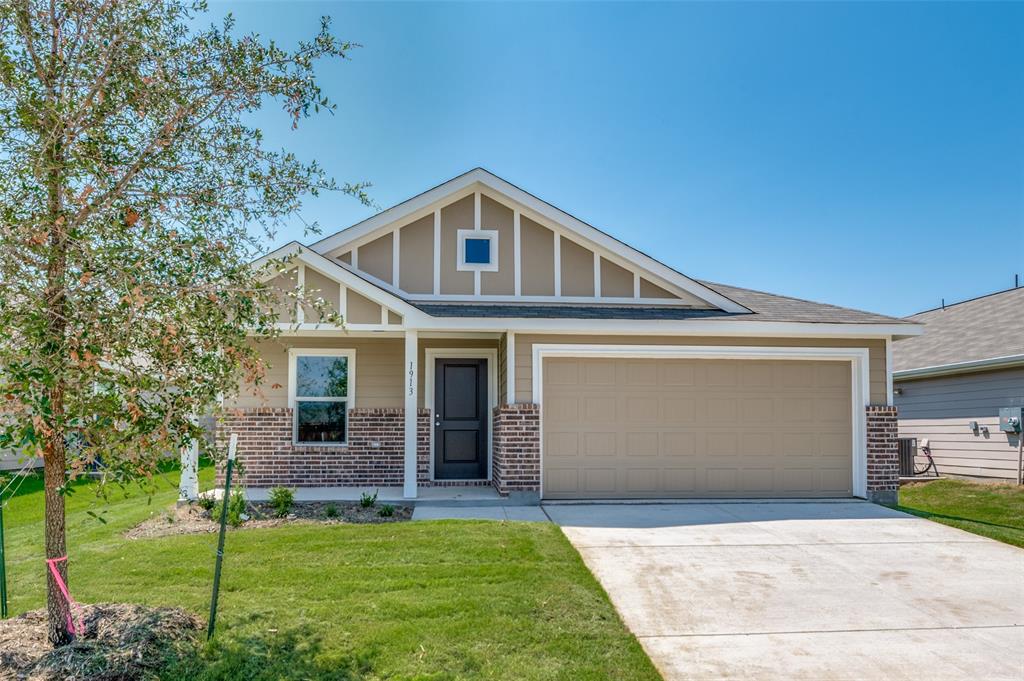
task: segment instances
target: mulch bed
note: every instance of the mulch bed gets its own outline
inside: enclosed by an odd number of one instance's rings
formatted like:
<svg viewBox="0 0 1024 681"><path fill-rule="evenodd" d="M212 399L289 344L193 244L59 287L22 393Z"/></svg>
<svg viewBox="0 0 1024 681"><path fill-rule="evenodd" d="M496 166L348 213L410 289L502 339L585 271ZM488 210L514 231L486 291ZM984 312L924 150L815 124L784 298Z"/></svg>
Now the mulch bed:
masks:
<svg viewBox="0 0 1024 681"><path fill-rule="evenodd" d="M47 619L45 610L32 611L8 620L0 620L0 680L62 681L94 680L101 681L128 680L148 678L173 659L194 649L202 623L192 614L177 608L154 608L131 604L95 604L76 608L77 623L85 628L71 644L54 650L47 640Z"/></svg>
<svg viewBox="0 0 1024 681"><path fill-rule="evenodd" d="M296 502L287 517L281 518L276 517L274 508L265 502L251 502L246 505L249 518L238 528L228 526L228 530L271 527L299 523L344 524L361 524L397 522L411 520L413 507L395 505L391 516L380 516L382 503L365 509L357 502ZM161 513L156 513L124 534L127 539L136 539L188 534L214 533L219 530L219 518L212 518L210 513L195 504L170 507Z"/></svg>

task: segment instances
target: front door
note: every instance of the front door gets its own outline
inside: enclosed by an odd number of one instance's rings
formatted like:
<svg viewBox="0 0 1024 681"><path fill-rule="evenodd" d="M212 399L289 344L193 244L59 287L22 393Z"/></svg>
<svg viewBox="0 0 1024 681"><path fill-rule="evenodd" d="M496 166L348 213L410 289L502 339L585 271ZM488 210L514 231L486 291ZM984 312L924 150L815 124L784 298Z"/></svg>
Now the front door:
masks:
<svg viewBox="0 0 1024 681"><path fill-rule="evenodd" d="M485 479L487 475L488 430L487 397L487 359L442 359L438 358L435 365L434 428L434 478L439 480L456 479Z"/></svg>

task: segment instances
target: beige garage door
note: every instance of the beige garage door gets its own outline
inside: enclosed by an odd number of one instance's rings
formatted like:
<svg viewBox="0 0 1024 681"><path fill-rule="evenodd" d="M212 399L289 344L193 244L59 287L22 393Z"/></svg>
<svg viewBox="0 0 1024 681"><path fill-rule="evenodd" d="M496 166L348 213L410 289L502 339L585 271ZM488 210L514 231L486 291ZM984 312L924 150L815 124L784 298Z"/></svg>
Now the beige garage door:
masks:
<svg viewBox="0 0 1024 681"><path fill-rule="evenodd" d="M545 498L799 497L848 496L852 493L851 373L849 362L832 361L578 358L548 358L543 365L543 489Z"/></svg>

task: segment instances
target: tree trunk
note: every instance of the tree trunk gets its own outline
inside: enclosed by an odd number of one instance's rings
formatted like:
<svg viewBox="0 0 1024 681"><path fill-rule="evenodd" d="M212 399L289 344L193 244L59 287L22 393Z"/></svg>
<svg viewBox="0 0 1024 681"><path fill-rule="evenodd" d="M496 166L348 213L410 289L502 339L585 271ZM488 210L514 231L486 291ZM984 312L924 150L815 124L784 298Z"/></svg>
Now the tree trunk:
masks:
<svg viewBox="0 0 1024 681"><path fill-rule="evenodd" d="M45 527L45 554L47 559L63 557L67 555L65 533L65 507L64 498L60 491L66 480L66 461L63 441L54 436L49 438L44 453ZM72 638L67 626L70 610L69 605L47 565L45 565L47 585L48 639L54 647L66 645ZM63 561L55 565L66 585L68 583L67 568L67 561Z"/></svg>

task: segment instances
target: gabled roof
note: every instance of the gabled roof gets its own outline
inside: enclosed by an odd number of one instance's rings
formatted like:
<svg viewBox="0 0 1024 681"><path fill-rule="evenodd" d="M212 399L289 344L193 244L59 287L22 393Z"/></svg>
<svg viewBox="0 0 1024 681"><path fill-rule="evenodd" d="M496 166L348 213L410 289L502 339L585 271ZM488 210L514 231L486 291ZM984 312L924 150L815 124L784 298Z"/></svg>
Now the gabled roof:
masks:
<svg viewBox="0 0 1024 681"><path fill-rule="evenodd" d="M744 316L743 320L777 321L819 323L902 324L907 326L909 330L913 328L914 322L910 320L802 299L716 283L701 281L705 286L718 291L743 305L755 314Z"/></svg>
<svg viewBox="0 0 1024 681"><path fill-rule="evenodd" d="M932 371L914 373L947 373L959 364L961 369L980 369L1024 362L1024 286L996 293L911 315L906 320L924 324L925 335L900 341L894 345L894 370L898 372L928 369Z"/></svg>
<svg viewBox="0 0 1024 681"><path fill-rule="evenodd" d="M310 245L311 250L324 254L343 248L346 244L362 240L373 233L385 231L424 208L441 202L471 185L478 184L577 235L584 240L615 253L638 267L651 273L672 285L676 286L727 312L742 313L750 312L738 303L690 278L642 252L484 169L478 167L379 213L363 221L324 238Z"/></svg>

